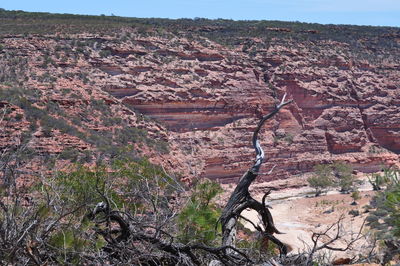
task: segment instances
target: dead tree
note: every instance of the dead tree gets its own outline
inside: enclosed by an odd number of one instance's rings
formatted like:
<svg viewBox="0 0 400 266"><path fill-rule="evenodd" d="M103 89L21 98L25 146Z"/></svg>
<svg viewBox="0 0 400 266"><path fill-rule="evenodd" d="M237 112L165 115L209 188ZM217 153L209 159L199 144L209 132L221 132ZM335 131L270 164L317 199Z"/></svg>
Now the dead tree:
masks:
<svg viewBox="0 0 400 266"><path fill-rule="evenodd" d="M234 246L235 244L236 226L239 218L243 218L241 215L242 211L249 208L255 210L260 215L262 226L256 225L250 221L257 230L265 237L273 242L279 247L281 256L287 255L287 248L283 243L272 234L276 233L280 233L275 226L270 212L266 203L266 198L270 191L267 191L260 202L254 199L249 192L249 187L259 174L260 168L265 158L265 155L258 139L258 134L265 122L279 112L280 109L293 101L291 100L285 102L286 95L285 93L280 103L276 106L272 112L262 117L253 134L252 143L256 153L256 158L252 167L244 173L230 197L221 215L220 220L222 227L222 246Z"/></svg>
<svg viewBox="0 0 400 266"><path fill-rule="evenodd" d="M346 251L353 248L353 244L361 239L366 237L362 233L363 227L364 229L365 219L357 234L355 234L352 232L345 232L343 226L344 216L342 215L337 221L323 231L319 233L313 232L311 239L313 243L312 247L308 253L307 258L305 265L313 265L313 258L316 253L321 250L340 251ZM351 240L346 240L345 237L346 234L351 236ZM339 241L342 241L344 246L341 247L337 245Z"/></svg>
<svg viewBox="0 0 400 266"><path fill-rule="evenodd" d="M213 247L201 244L183 244L175 241L174 237L167 232L161 229L162 226L154 226L137 223L131 215L120 211L112 210L108 207L109 201L104 195L106 202L101 202L97 204L93 211L87 214L87 218L94 221L96 226L95 231L104 238L107 244L103 249L108 256L105 261L122 262L131 264L146 265L204 265L203 257L197 253L200 251L204 252L224 265L242 265L252 263L252 260L244 253L234 247L229 246ZM149 250L157 250L143 256L139 255L144 253L143 247ZM239 256L232 256L225 250L232 249ZM103 229L99 227L105 224L107 226ZM100 219L95 219L100 213ZM115 226L110 226L112 222Z"/></svg>

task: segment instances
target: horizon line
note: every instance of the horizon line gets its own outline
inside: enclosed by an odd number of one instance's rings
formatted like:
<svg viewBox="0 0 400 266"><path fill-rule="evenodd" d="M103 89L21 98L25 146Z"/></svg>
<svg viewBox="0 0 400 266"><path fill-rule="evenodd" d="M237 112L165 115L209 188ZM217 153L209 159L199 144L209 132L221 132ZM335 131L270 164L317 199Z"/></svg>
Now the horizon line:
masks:
<svg viewBox="0 0 400 266"><path fill-rule="evenodd" d="M209 21L225 20L237 22L250 22L265 21L276 22L293 23L312 24L316 24L324 26L329 26L333 25L338 26L345 26L368 27L393 28L400 29L400 26L382 25L361 24L333 23L311 22L295 20L285 20L269 19L271 20L265 19L239 19L227 18L219 17L221 18L199 17L146 17L130 16L126 16L116 15L112 13L110 14L98 14L76 13L63 13L59 12L39 11L28 11L19 9L11 10L0 7L0 11L13 12L37 13L39 14L62 15L81 16L104 17L113 17L129 19L155 19L178 20L211 20Z"/></svg>

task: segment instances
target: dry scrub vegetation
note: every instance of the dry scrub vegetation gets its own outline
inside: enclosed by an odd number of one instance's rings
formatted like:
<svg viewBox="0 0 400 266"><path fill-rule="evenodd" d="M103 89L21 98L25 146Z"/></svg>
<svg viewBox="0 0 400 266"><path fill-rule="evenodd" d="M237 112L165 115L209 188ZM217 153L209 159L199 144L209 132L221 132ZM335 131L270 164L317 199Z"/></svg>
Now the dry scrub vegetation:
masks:
<svg viewBox="0 0 400 266"><path fill-rule="evenodd" d="M338 247L334 244L344 237L341 217L324 231L313 233L310 249L299 254L287 255L287 246L273 236L279 232L274 225L267 201L268 191L260 202L251 197L248 188L257 175L265 155L256 136L264 122L278 112L280 108L289 103L283 100L273 112L263 117L253 136L253 144L257 155L254 165L244 174L223 210L214 202L221 189L219 185L207 180L197 181L192 188L185 187L174 177L166 173L164 169L150 163L146 159L114 160L110 163L88 167L78 163L63 171L54 170L31 177L31 183L28 187L23 181L25 173L21 169L22 159L27 152L27 141L2 151L0 163L1 177L0 220L0 259L2 264L33 265L52 264L84 264L179 265L313 265L317 263L323 265L332 263L324 251L345 251L352 248L354 243L366 237L364 224L344 247ZM368 254L352 259L361 262L390 262L399 252L399 208L400 194L399 171L395 169L388 169L381 175L373 175L371 181L380 190L372 200L366 224L374 233L369 235L371 248ZM244 232L239 219L245 219L240 213L247 208L253 208L262 216L259 223L247 220L261 233L258 239L236 237L236 230Z"/></svg>

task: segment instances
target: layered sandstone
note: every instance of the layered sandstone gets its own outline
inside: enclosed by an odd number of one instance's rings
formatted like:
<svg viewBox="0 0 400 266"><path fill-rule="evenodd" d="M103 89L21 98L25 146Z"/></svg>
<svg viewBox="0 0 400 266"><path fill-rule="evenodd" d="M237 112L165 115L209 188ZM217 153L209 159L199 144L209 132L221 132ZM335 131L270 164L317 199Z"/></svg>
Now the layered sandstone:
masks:
<svg viewBox="0 0 400 266"><path fill-rule="evenodd" d="M113 36L75 35L65 39L52 36L34 36L27 39L16 35L1 39L6 51L10 51L27 60L29 66L27 86L43 91L42 101L54 100L71 116L79 115L95 99L103 99L112 109L115 115L127 120L129 126L145 128L152 137L169 141L170 153L155 161L190 178L206 177L224 182L234 182L252 162L254 153L250 145L251 134L259 118L272 109L277 99L285 93L295 101L265 125L261 138L268 159L262 171L266 172L274 166L274 171L269 175L261 175L260 181L284 178L309 172L317 163L327 163L338 160L349 161L358 171L371 172L379 170L382 165L399 164L400 140L400 118L399 114L400 90L399 62L389 58L376 63L359 58L346 44L326 40L318 43L302 42L290 42L284 46L278 42L258 48L255 54L248 54L239 43L238 47L230 48L202 38L191 40L181 36L157 37L146 37L132 33L129 38L122 41ZM55 136L41 141L38 149L45 149L47 142L56 154L66 147L73 145L82 150L91 148L89 144L83 143L55 132ZM113 128L98 120L99 112L93 114L84 122L87 128L113 132ZM61 92L67 88L82 97L67 97ZM33 78L47 74L56 77L55 81ZM159 158L150 148L143 148L149 157ZM46 56L51 57L51 63L45 65L42 60ZM253 43L260 45L264 41L254 38ZM156 122L148 121L147 117L154 118ZM85 43L76 47L75 42ZM35 136L42 138L39 131Z"/></svg>
<svg viewBox="0 0 400 266"><path fill-rule="evenodd" d="M301 43L294 43L288 48L278 45L259 51L256 57L251 58L239 50L230 50L216 44L206 47L194 42L159 39L152 41L157 44L153 52L141 58L138 62L146 62L145 74L131 75L129 70L138 68L132 60L125 66L126 70L120 77L126 83L118 89L116 84L109 92L137 110L162 122L170 131L170 141L186 151L189 159L189 167L194 175L230 182L241 176L254 156L250 144L251 132L260 116L268 112L274 104L273 94L280 96L286 91L295 102L267 125L264 135L264 142L268 159L265 170L275 167L273 174L263 179L281 178L310 171L315 164L343 160L350 162L358 170L366 172L378 171L383 164L398 164L398 115L400 95L398 89L400 82L396 69L400 66L392 63L372 65L353 56L346 46L333 42L322 43L318 50ZM131 47L124 47L125 55L133 51L146 48L132 41ZM199 53L210 60L203 60L197 57ZM136 89L131 95L126 87ZM384 75L379 69L385 69ZM157 53L161 50L170 52Z"/></svg>

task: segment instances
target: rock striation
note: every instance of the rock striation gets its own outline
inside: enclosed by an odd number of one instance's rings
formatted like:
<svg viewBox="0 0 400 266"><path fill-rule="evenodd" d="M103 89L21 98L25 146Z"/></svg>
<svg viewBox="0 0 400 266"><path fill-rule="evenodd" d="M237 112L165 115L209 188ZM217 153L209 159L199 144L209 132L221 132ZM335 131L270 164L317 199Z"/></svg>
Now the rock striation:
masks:
<svg viewBox="0 0 400 266"><path fill-rule="evenodd" d="M272 175L264 176L265 180L287 177L311 171L315 164L343 160L348 161L358 170L365 172L377 171L385 164L398 164L399 144L399 89L400 81L396 70L399 66L390 62L372 64L359 59L344 45L334 42L327 42L311 47L301 43L291 43L290 48L278 45L272 46L265 50L259 50L254 58L238 49L231 50L214 43L207 46L186 40L175 41L158 39L155 43L162 52L156 63L151 62L152 54L141 59L148 64L145 73L132 78L134 85L128 83L118 89L116 85L109 92L140 112L162 122L169 130L169 141L187 152L192 175L231 182L242 175L252 157L250 142L251 132L260 116L268 111L275 102L274 95L280 96L286 92L294 99L293 105L279 115L265 130L264 137L268 160L265 171L275 166ZM126 65L126 73L139 67ZM127 87L135 87L134 93L129 94ZM134 46L124 51L140 49ZM203 59L198 58L197 54L203 54Z"/></svg>
<svg viewBox="0 0 400 266"><path fill-rule="evenodd" d="M305 42L289 41L284 46L279 42L260 45L264 41L254 38L251 43L257 45L254 52L248 52L251 47L243 48L242 44L229 48L204 38L193 39L177 36L144 36L132 32L129 38L121 40L116 37L84 34L63 38L52 36L32 36L28 39L18 36L9 36L1 40L3 52L11 52L27 61L28 66L26 86L40 90L43 95L42 101L56 101L69 116L76 116L96 100L102 99L112 110L113 114L127 121L127 126L145 128L151 137L169 142L170 152L160 157L150 148L142 148L148 156L172 170L179 172L188 179L205 177L227 183L236 181L249 166L254 155L250 143L251 133L260 117L271 109L279 97L286 93L295 101L273 119L264 129L261 137L268 161L264 164L263 173L275 168L271 175L262 174L260 181L279 179L310 172L316 164L343 160L352 164L355 169L367 173L379 170L384 165L399 164L400 144L400 63L396 59L386 58L379 61L372 61L362 58L347 45L336 41ZM59 152L70 145L82 150L94 148L89 143L56 133L53 137L40 142L34 147ZM119 126L111 126L98 119L99 113L93 113L83 123L92 130L113 131ZM18 125L9 125L6 133L1 136L4 141L9 142L14 134L12 128L24 127L26 121L22 120ZM270 31L288 31L285 29L271 28ZM41 138L40 128L34 136ZM63 94L69 88L73 94ZM400 41L398 37L389 41ZM361 47L361 52L369 47Z"/></svg>

